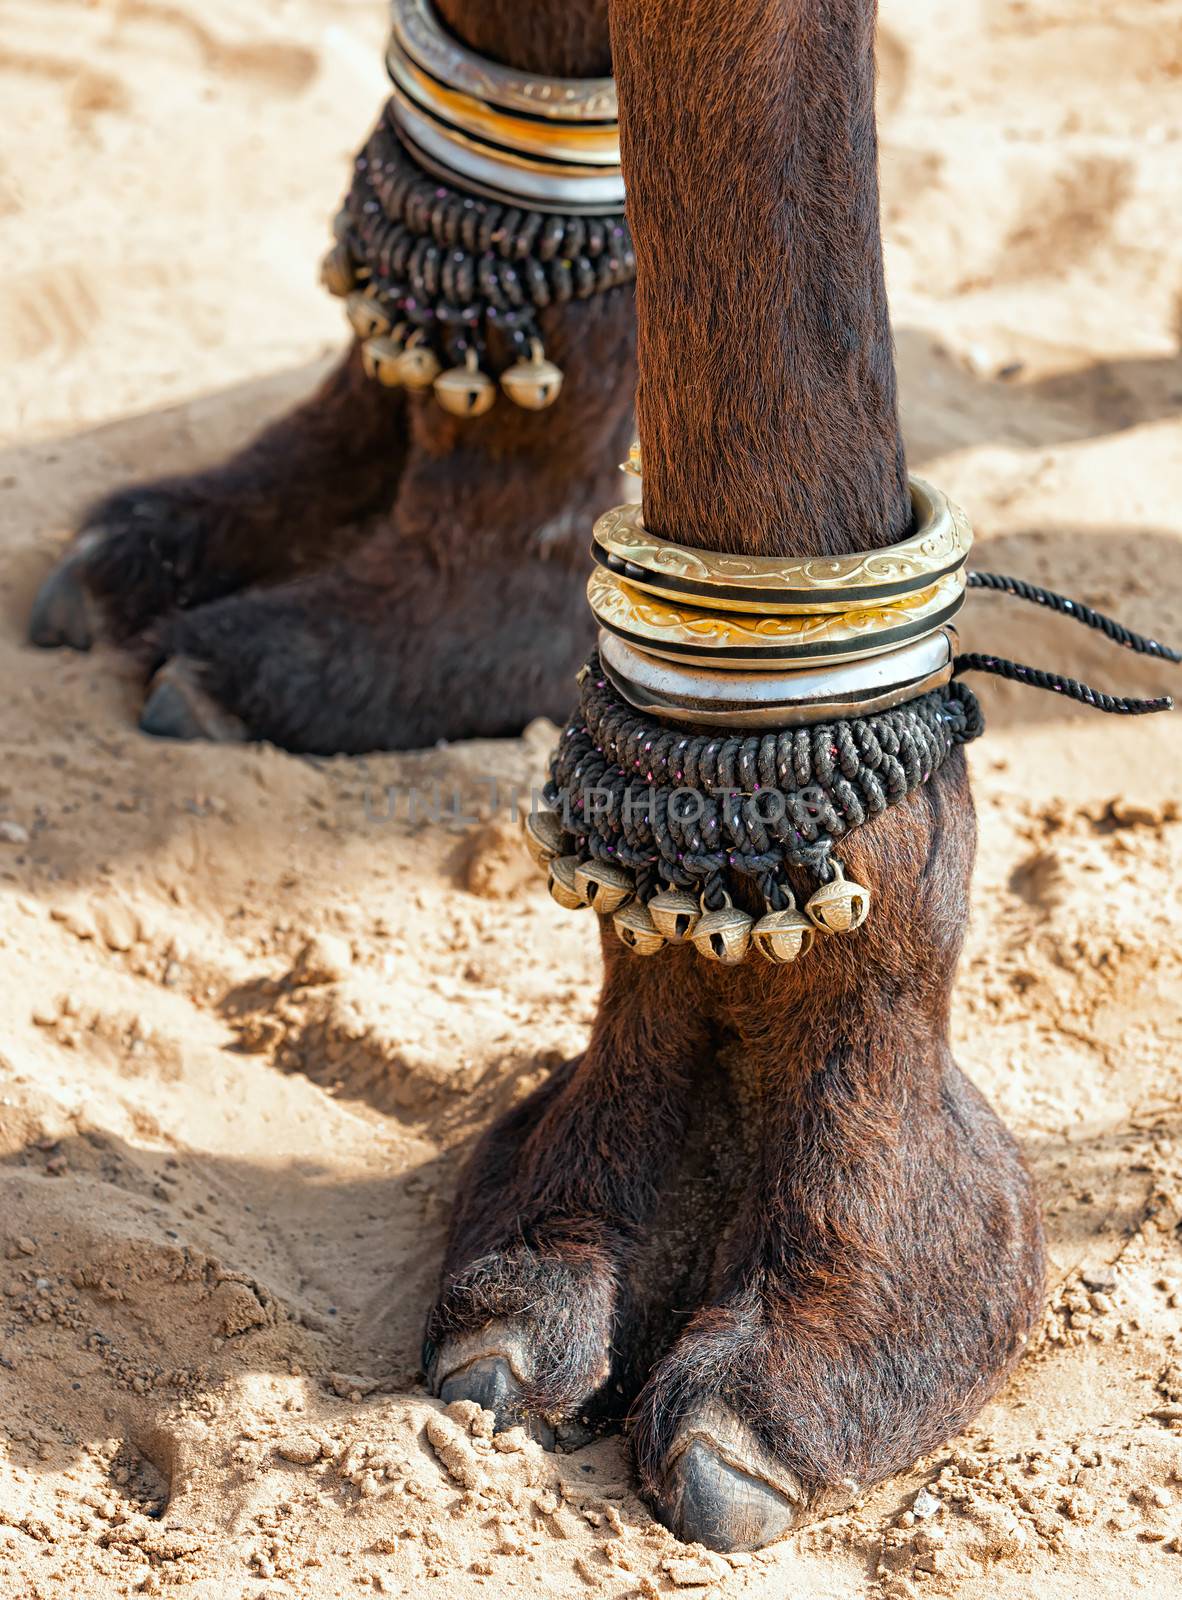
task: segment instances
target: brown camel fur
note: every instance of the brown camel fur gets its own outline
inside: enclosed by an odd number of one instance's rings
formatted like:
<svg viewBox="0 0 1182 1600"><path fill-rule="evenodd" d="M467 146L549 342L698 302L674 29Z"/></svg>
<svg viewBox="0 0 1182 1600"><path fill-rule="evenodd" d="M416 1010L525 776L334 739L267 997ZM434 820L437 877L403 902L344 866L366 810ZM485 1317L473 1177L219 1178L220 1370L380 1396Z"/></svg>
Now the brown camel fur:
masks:
<svg viewBox="0 0 1182 1600"><path fill-rule="evenodd" d="M438 1393L473 1397L568 1444L615 1420L628 1421L639 1479L657 1514L682 1536L729 1550L760 1545L910 1463L970 1419L1018 1357L1041 1307L1042 1229L1030 1179L1012 1139L950 1057L949 995L966 921L976 825L961 752L921 791L854 835L841 853L852 875L875 892L871 921L853 936L823 939L797 966L716 968L682 945L637 958L604 925L604 989L588 1049L487 1135L471 1163L457 1206L439 1302L428 1323L427 1366ZM742 553L836 554L897 541L909 523L878 228L872 0L612 0L613 45L638 273L639 420L647 523L672 540Z"/></svg>

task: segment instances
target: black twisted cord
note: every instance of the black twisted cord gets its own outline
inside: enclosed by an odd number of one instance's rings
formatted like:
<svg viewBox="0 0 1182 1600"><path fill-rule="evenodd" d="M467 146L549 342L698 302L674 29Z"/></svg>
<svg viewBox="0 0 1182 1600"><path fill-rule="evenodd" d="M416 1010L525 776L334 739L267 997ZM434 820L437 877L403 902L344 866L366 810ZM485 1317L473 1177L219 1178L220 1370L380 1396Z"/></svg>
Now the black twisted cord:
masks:
<svg viewBox="0 0 1182 1600"><path fill-rule="evenodd" d="M614 691L594 653L583 677L579 710L565 729L552 763L547 802L559 809L581 856L620 864L634 871L642 900L659 884L690 890L713 909L723 904L728 885L742 878L755 883L773 910L788 904L787 866L805 866L822 880L830 875L829 857L834 841L899 801L929 779L956 746L977 737L984 729L978 702L966 686L955 682L889 712L759 736L690 734L644 718Z"/></svg>
<svg viewBox="0 0 1182 1600"><path fill-rule="evenodd" d="M1102 633L1112 641L1137 653L1153 656L1174 663L1182 663L1182 653L1151 638L1139 634L1117 621L1083 603L1022 579L1002 574L973 570L967 574L967 586L1000 593L1034 603L1068 617Z"/></svg>
<svg viewBox="0 0 1182 1600"><path fill-rule="evenodd" d="M1065 675L982 653L963 653L954 658L954 676L975 670L1055 693L1109 714L1140 715L1170 710L1174 703L1170 696L1142 698L1111 695ZM967 587L992 591L1034 603L1075 620L1131 651L1174 663L1182 662L1182 653L1138 633L1081 602L1024 580L1007 575L973 570L967 574Z"/></svg>
<svg viewBox="0 0 1182 1600"><path fill-rule="evenodd" d="M1103 712L1112 714L1139 715L1167 711L1173 708L1174 702L1170 696L1143 699L1111 695L1072 678L1012 661L978 653L963 653L955 657L953 671L956 676L975 671L996 675L1024 685L1054 692Z"/></svg>

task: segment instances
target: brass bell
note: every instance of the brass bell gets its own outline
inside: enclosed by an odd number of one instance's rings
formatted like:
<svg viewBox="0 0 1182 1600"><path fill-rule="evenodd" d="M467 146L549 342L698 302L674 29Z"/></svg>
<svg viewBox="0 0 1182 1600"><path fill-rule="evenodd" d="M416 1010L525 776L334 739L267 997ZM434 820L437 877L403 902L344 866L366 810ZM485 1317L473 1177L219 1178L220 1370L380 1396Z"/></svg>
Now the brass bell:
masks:
<svg viewBox="0 0 1182 1600"><path fill-rule="evenodd" d="M462 417L475 417L486 413L496 400L496 385L490 377L480 370L475 350L470 348L466 351L464 364L444 371L434 379L433 388L438 403L451 414Z"/></svg>
<svg viewBox="0 0 1182 1600"><path fill-rule="evenodd" d="M517 361L500 376L501 387L513 403L524 409L539 411L548 407L556 401L562 389L564 374L559 367L545 358L543 347L539 340L532 340L530 359Z"/></svg>
<svg viewBox="0 0 1182 1600"><path fill-rule="evenodd" d="M753 919L745 913L734 908L728 897L724 908L714 911L704 911L691 936L695 949L706 958L730 965L741 963L748 952L753 924Z"/></svg>
<svg viewBox="0 0 1182 1600"><path fill-rule="evenodd" d="M815 929L809 918L798 910L793 903L788 909L768 913L757 922L752 933L752 942L762 957L775 964L789 964L809 950L815 939Z"/></svg>
<svg viewBox="0 0 1182 1600"><path fill-rule="evenodd" d="M844 934L852 931L864 924L869 912L871 895L868 889L852 880L847 880L840 862L834 858L830 862L834 872L833 879L816 890L805 905L806 912L816 926L826 932Z"/></svg>
<svg viewBox="0 0 1182 1600"><path fill-rule="evenodd" d="M692 936L701 914L700 906L686 891L670 888L661 891L648 902L648 910L657 929L668 942L675 943L680 942Z"/></svg>
<svg viewBox="0 0 1182 1600"><path fill-rule="evenodd" d="M356 335L364 341L388 335L393 325L391 318L377 300L370 295L355 289L346 296L345 309L347 317Z"/></svg>
<svg viewBox="0 0 1182 1600"><path fill-rule="evenodd" d="M322 284L333 296L346 297L357 285L357 272L351 253L346 243L339 241L328 252L322 260L320 275Z"/></svg>
<svg viewBox="0 0 1182 1600"><path fill-rule="evenodd" d="M366 339L362 346L362 359L363 369L368 377L386 387L396 388L402 384L401 363L406 352L401 341L389 335Z"/></svg>
<svg viewBox="0 0 1182 1600"><path fill-rule="evenodd" d="M548 889L551 896L563 909L572 910L583 908L588 903L575 885L575 874L580 864L578 856L566 855L554 859L549 863L548 882Z"/></svg>
<svg viewBox="0 0 1182 1600"><path fill-rule="evenodd" d="M602 915L609 915L621 907L635 895L635 883L631 874L617 865L597 860L589 860L580 865L574 876L575 886L587 904Z"/></svg>
<svg viewBox="0 0 1182 1600"><path fill-rule="evenodd" d="M635 900L613 915L613 927L620 940L637 955L645 956L653 954L665 946L666 940L656 927L646 906Z"/></svg>
<svg viewBox="0 0 1182 1600"><path fill-rule="evenodd" d="M412 390L425 390L431 386L440 372L440 362L431 347L422 340L422 335L415 335L398 358L396 369L398 383Z"/></svg>
<svg viewBox="0 0 1182 1600"><path fill-rule="evenodd" d="M537 867L544 868L563 852L565 835L558 815L551 811L532 811L522 815L521 823L525 847Z"/></svg>

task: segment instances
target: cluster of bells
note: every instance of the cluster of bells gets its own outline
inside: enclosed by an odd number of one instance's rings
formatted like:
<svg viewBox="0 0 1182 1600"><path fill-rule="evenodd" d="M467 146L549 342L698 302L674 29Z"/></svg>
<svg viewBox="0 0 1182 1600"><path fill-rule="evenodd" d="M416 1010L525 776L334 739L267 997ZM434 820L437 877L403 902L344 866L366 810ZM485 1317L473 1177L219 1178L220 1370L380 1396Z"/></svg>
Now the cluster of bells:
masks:
<svg viewBox="0 0 1182 1600"><path fill-rule="evenodd" d="M728 902L722 909L708 910L686 891L671 888L660 891L644 905L636 899L634 878L620 866L564 853L567 837L556 812L540 811L523 816L522 825L527 848L534 862L547 872L549 892L559 905L571 910L589 906L603 916L611 916L617 937L638 955L652 955L668 943L689 941L703 957L728 965L741 963L752 948L773 964L789 964L811 948L818 930L832 934L848 933L861 926L869 914L870 890L846 878L839 862L831 860L835 878L816 890L801 913L790 896L787 908L769 912L757 921Z"/></svg>
<svg viewBox="0 0 1182 1600"><path fill-rule="evenodd" d="M402 387L416 391L432 390L439 405L452 415L472 418L486 413L497 399L497 382L481 369L475 349L469 348L462 364L445 370L423 331L408 331L405 324L397 324L382 302L357 286L357 268L345 245L339 242L323 261L322 280L331 293L344 299L347 318L361 342L365 374L385 387ZM513 403L525 410L540 411L555 403L563 386L563 371L546 357L540 340L532 339L530 358L517 361L500 375L500 387Z"/></svg>

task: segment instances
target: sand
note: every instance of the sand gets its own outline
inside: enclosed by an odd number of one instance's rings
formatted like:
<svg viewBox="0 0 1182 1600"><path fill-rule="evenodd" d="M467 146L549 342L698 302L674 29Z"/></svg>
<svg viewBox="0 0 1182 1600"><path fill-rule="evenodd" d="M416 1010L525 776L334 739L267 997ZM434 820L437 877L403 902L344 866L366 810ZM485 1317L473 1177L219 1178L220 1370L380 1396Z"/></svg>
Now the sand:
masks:
<svg viewBox="0 0 1182 1600"><path fill-rule="evenodd" d="M1182 721L1102 719L1047 696L984 685L990 732L970 753L982 832L972 922L953 1012L958 1056L1018 1132L1043 1188L1053 1265L1046 1321L1014 1380L967 1432L845 1514L757 1556L722 1559L675 1543L636 1500L618 1440L556 1458L515 1436L490 1441L484 1414L429 1401L418 1374L418 1344L459 1161L473 1134L585 1036L598 965L588 924L553 907L489 811L483 776L526 785L540 773L551 731L401 757L310 762L264 748L161 747L135 732L138 687L117 655L38 654L22 644L28 603L85 499L134 475L209 461L308 388L341 340L339 314L314 282L330 215L382 91L379 0L0 0L0 257L0 1432L0 1600L166 1594L209 1600L350 1596L879 1596L1167 1595L1182 1584L1182 1034L1177 882L1182 864ZM1176 298L1182 281L1182 4L884 2L882 54L883 201L910 460L972 510L988 566L1054 582L1164 637L1182 638L1182 371ZM968 641L1131 692L1154 692L1179 676L1024 607L976 601ZM389 794L438 780L461 815L413 823Z"/></svg>

